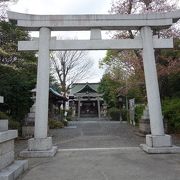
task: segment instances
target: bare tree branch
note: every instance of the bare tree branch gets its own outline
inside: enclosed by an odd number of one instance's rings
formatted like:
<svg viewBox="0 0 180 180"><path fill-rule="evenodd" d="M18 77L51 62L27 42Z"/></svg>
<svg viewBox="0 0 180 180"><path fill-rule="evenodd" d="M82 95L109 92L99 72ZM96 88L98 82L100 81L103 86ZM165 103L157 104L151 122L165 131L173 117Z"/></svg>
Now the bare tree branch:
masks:
<svg viewBox="0 0 180 180"><path fill-rule="evenodd" d="M3 20L7 19L7 12L6 12L8 8L8 4L11 3L16 3L19 1L17 0L0 0L0 20Z"/></svg>
<svg viewBox="0 0 180 180"><path fill-rule="evenodd" d="M87 53L86 51L62 51L58 52L55 52L51 53L51 71L54 76L57 77L60 84L61 91L62 91L64 96L66 96L69 91L72 84L80 80L87 78L88 74L90 71L93 64L93 62L88 58Z"/></svg>

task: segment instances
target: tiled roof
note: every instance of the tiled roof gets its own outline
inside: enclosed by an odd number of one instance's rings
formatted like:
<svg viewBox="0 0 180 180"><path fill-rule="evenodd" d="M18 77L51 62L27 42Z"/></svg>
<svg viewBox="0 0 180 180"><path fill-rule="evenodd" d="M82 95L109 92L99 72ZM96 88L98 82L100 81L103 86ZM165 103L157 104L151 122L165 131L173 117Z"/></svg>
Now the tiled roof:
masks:
<svg viewBox="0 0 180 180"><path fill-rule="evenodd" d="M92 89L97 92L98 91L99 83L74 83L72 86L71 90L70 91L70 95L72 95L79 92L79 91L83 90L83 87L84 89L87 85Z"/></svg>

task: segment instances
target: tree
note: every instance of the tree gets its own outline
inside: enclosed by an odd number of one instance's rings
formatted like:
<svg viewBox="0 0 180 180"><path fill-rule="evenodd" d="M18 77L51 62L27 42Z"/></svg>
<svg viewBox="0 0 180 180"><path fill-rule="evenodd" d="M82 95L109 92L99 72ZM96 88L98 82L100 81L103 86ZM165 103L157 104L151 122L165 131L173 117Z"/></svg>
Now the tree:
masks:
<svg viewBox="0 0 180 180"><path fill-rule="evenodd" d="M55 78L55 76L51 73L53 72L50 72L49 81L49 85L52 89L53 87L53 91L54 90L61 94L61 89L58 82L57 78Z"/></svg>
<svg viewBox="0 0 180 180"><path fill-rule="evenodd" d="M7 4L7 0L0 0L0 20L5 19L6 15Z"/></svg>
<svg viewBox="0 0 180 180"><path fill-rule="evenodd" d="M106 102L108 105L108 107L113 107L117 106L118 101L117 103L118 88L122 85L115 79L113 79L110 73L105 73L107 74L104 74L101 80L100 85L98 91L101 93L103 93L103 97Z"/></svg>
<svg viewBox="0 0 180 180"><path fill-rule="evenodd" d="M36 60L35 56L34 56L35 54L31 52L19 52L17 47L18 41L23 40L29 40L30 38L27 32L16 26L15 24L9 23L5 21L0 21L0 46L1 44L0 51L0 63L5 64L13 64L21 62L19 61L23 62L24 60L28 61L29 60L31 61L32 59Z"/></svg>
<svg viewBox="0 0 180 180"><path fill-rule="evenodd" d="M90 72L93 63L87 56L87 52L83 51L59 51L61 52L56 52L51 54L51 70L53 75L58 79L60 88L62 93L63 93L63 96L66 97L69 91L72 84L80 80L84 79L88 77L88 72ZM64 107L65 109L65 104Z"/></svg>
<svg viewBox="0 0 180 180"><path fill-rule="evenodd" d="M23 69L24 68L18 69L9 65L2 65L1 63L0 68L0 93L3 97L4 95L5 103L1 105L1 109L9 115L15 120L19 122L23 123L24 116L29 112L29 109L32 104L31 96L32 96L31 92L30 90L34 88L35 82L35 74L32 72L35 71L35 66L32 66L28 65L28 67ZM34 74L34 78L32 78L32 74Z"/></svg>
<svg viewBox="0 0 180 180"><path fill-rule="evenodd" d="M144 70L143 67L142 53L141 50L111 50L107 52L106 57L99 63L103 66L106 66L108 72L113 72L118 71L124 72L124 74L129 74L126 77L127 81L126 88L126 95L130 96L134 95L139 98L140 102L143 98L140 96L140 93L145 96ZM114 14L135 14L142 13L159 12L163 12L172 11L176 9L176 1L171 1L169 4L167 0L117 0L113 1L110 13ZM160 86L160 92L162 96L164 96L163 89L164 91L163 80L170 74L175 72L179 72L179 59L178 55L177 50L156 50L155 53L157 67L159 76ZM177 24L166 30L157 31L159 30L153 31L153 35L157 35L160 37L167 37L165 38L174 37L180 37L180 30ZM124 39L128 38L133 39L138 35L139 35L139 31L134 31L128 30L130 31L118 31L112 35L112 38L120 39ZM169 52L169 54L176 54L173 59L173 56L167 56L165 52ZM123 93L123 87L118 88L121 89L121 93ZM112 76L112 73L107 75ZM119 80L123 82L121 78Z"/></svg>
<svg viewBox="0 0 180 180"><path fill-rule="evenodd" d="M33 52L17 52L17 41L25 39L29 39L28 33L23 30L19 28L15 25L5 21L0 21L0 38L1 42L0 53L0 95L4 96L5 102L4 104L1 104L1 109L9 115L16 121L22 123L25 116L29 111L32 104L31 95L32 97L31 90L35 87L36 81L36 76L37 58Z"/></svg>
<svg viewBox="0 0 180 180"><path fill-rule="evenodd" d="M7 14L6 11L8 7L8 4L11 3L15 3L19 0L0 0L0 20L5 20L7 18Z"/></svg>
<svg viewBox="0 0 180 180"><path fill-rule="evenodd" d="M137 14L153 12L166 12L173 11L176 7L176 0L171 0L171 2L169 2L166 0L117 0L113 1L111 8L109 12L111 13L120 14Z"/></svg>
<svg viewBox="0 0 180 180"><path fill-rule="evenodd" d="M161 97L165 98L166 97L172 97L179 96L180 98L180 86L179 81L180 75L180 41L179 39L175 39L174 42L174 49L166 50L161 50L159 54L159 59L158 57L159 62L157 63L157 67L159 78L159 82L161 94Z"/></svg>

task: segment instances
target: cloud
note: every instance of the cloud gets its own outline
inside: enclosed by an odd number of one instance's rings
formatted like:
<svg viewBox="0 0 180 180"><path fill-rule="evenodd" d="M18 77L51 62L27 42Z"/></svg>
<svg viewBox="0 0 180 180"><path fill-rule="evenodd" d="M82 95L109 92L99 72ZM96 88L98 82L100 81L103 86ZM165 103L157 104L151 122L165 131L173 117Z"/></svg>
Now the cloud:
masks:
<svg viewBox="0 0 180 180"><path fill-rule="evenodd" d="M17 4L13 5L11 5L10 9L16 11L24 13L44 14L83 14L102 13L107 13L108 10L111 2L111 0L65 0L19 0Z"/></svg>
<svg viewBox="0 0 180 180"><path fill-rule="evenodd" d="M10 10L23 13L36 14L107 14L108 10L110 7L111 0L20 0L15 4L10 6ZM98 63L99 59L103 57L105 55L105 51L91 51L90 50L89 55L92 59L94 59L95 64L94 68L94 72L96 72L95 76L88 80L89 82L91 81L98 82L103 74L103 70L99 70L98 67ZM52 34L57 35L65 38L69 38L74 39L72 38L76 37L79 39L89 39L90 34L89 33L89 32L59 32L54 33L53 32ZM34 33L35 36L37 36L37 33Z"/></svg>
<svg viewBox="0 0 180 180"><path fill-rule="evenodd" d="M101 12L99 13L101 13L104 8L105 5L107 8L107 2L111 2L108 0L79 0L74 1L70 0L66 0L64 4L64 6L66 10L65 14L66 13L82 14L97 13ZM107 11L106 12L107 14Z"/></svg>

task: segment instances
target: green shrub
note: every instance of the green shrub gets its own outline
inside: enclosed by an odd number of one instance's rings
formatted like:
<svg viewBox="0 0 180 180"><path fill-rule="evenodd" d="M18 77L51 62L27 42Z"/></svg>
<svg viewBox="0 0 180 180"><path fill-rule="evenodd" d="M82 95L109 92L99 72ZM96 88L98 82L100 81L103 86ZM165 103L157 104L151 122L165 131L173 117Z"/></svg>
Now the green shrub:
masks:
<svg viewBox="0 0 180 180"><path fill-rule="evenodd" d="M116 108L117 107L113 107L109 109L108 110L108 116L110 116L111 120L118 121L120 121L120 113L121 113L120 109Z"/></svg>
<svg viewBox="0 0 180 180"><path fill-rule="evenodd" d="M18 130L18 133L20 136L21 132L21 123L13 119L7 115L3 112L0 112L0 120L3 119L7 119L8 121L8 127L9 129Z"/></svg>
<svg viewBox="0 0 180 180"><path fill-rule="evenodd" d="M180 98L175 98L171 99L168 99L164 100L162 108L163 110L164 119L167 120L168 126L168 131L178 133L180 133Z"/></svg>
<svg viewBox="0 0 180 180"><path fill-rule="evenodd" d="M121 109L120 111L122 119L122 121L126 121L129 120L129 114L127 110L125 109Z"/></svg>
<svg viewBox="0 0 180 180"><path fill-rule="evenodd" d="M72 111L73 113L72 109L68 109L70 110L66 110L67 114L66 119L67 121L71 121L72 119ZM67 122L65 122L65 124L69 123ZM65 125L65 126L66 126L67 125Z"/></svg>
<svg viewBox="0 0 180 180"><path fill-rule="evenodd" d="M143 111L145 107L144 105L136 105L135 110L135 122L138 126L139 122L139 120L140 120L143 114Z"/></svg>
<svg viewBox="0 0 180 180"><path fill-rule="evenodd" d="M0 112L0 119L9 119L9 118L4 112Z"/></svg>
<svg viewBox="0 0 180 180"><path fill-rule="evenodd" d="M18 134L21 134L21 126L20 122L18 122L14 120L10 119L8 122L9 126L8 124L9 129L13 129L18 130Z"/></svg>
<svg viewBox="0 0 180 180"><path fill-rule="evenodd" d="M68 126L68 120L63 120L63 122L64 126Z"/></svg>
<svg viewBox="0 0 180 180"><path fill-rule="evenodd" d="M67 114L67 116L71 117L72 115L72 109L68 109L70 110L66 110Z"/></svg>
<svg viewBox="0 0 180 180"><path fill-rule="evenodd" d="M53 120L49 120L48 123L50 129L54 129L63 128L64 126L63 122L61 121Z"/></svg>
<svg viewBox="0 0 180 180"><path fill-rule="evenodd" d="M66 120L69 121L73 120L72 119L72 109L66 110L65 111L61 109L60 112L60 114L61 120L62 122L65 117L65 112L67 112Z"/></svg>
<svg viewBox="0 0 180 180"><path fill-rule="evenodd" d="M66 119L68 121L72 121L72 117L71 116L67 116Z"/></svg>

